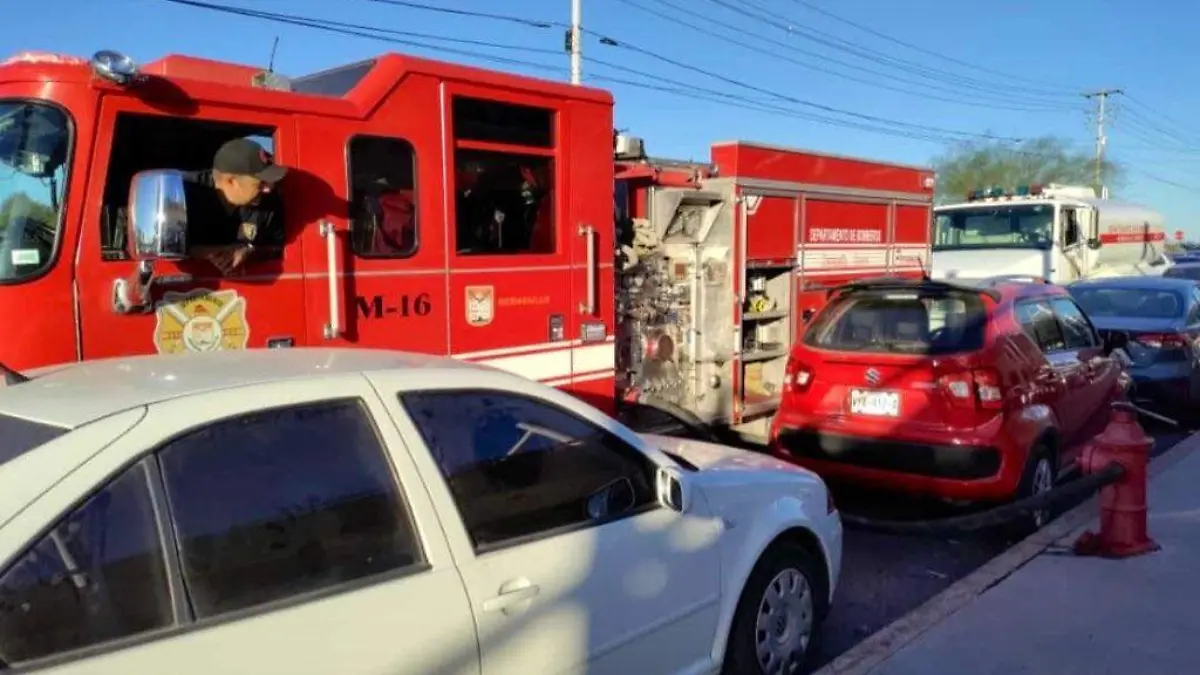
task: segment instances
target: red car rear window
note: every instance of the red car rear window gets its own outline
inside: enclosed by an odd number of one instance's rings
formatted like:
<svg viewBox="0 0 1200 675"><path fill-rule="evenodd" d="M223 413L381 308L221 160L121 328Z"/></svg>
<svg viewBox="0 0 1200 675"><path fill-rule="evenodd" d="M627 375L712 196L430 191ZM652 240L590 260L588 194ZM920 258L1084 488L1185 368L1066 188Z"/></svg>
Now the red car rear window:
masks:
<svg viewBox="0 0 1200 675"><path fill-rule="evenodd" d="M950 290L933 292L922 292L902 290L850 293L837 297L819 315L806 333L804 343L811 347L830 350L878 353L945 354L976 350L982 348L986 313L980 294Z"/></svg>

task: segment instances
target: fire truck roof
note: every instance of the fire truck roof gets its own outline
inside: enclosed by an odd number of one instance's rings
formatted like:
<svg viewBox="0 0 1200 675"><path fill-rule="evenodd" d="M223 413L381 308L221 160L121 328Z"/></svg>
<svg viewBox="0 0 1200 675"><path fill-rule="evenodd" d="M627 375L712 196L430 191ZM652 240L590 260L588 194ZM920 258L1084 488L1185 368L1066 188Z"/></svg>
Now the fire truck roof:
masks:
<svg viewBox="0 0 1200 675"><path fill-rule="evenodd" d="M218 390L232 390L258 384L400 370L412 372L414 386L462 380L481 385L499 379L508 384L510 380L528 381L502 371L445 357L384 350L323 348L300 348L292 349L260 349L113 358L58 366L28 373L30 381L0 389L0 413L69 429L126 410L163 401Z"/></svg>
<svg viewBox="0 0 1200 675"><path fill-rule="evenodd" d="M185 55L171 54L143 65L138 71L149 78L149 82L129 85L153 91L156 78L184 84L188 81L205 85L218 85L256 92L264 105L285 107L288 99L296 101L318 97L327 101L325 106L299 106L334 115L364 116L381 103L401 81L414 75L426 75L443 82L468 86L491 86L519 93L530 93L570 100L582 100L612 105L612 94L605 90L396 53L385 53L374 58L295 78L282 77L266 73L263 67L213 60ZM86 82L92 79L92 67L87 60L65 55L34 53L21 53L0 62L0 80L29 77L42 81ZM196 92L205 98L215 92L204 90Z"/></svg>

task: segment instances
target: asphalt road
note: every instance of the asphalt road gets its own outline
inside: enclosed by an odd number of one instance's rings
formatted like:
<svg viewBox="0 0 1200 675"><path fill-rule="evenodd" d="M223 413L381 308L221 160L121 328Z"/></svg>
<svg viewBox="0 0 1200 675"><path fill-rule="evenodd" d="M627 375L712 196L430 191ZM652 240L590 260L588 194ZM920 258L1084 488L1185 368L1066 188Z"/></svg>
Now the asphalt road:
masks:
<svg viewBox="0 0 1200 675"><path fill-rule="evenodd" d="M905 537L861 531L847 528L845 535L842 575L832 608L822 632L818 663L822 665L846 651L868 636L909 612L1006 549L1015 542L996 532L982 532L958 538ZM962 513L943 506L844 490L834 495L842 512L893 520L914 520L933 519ZM1156 438L1154 454L1159 454L1180 441L1185 435L1169 428L1148 427L1146 431Z"/></svg>

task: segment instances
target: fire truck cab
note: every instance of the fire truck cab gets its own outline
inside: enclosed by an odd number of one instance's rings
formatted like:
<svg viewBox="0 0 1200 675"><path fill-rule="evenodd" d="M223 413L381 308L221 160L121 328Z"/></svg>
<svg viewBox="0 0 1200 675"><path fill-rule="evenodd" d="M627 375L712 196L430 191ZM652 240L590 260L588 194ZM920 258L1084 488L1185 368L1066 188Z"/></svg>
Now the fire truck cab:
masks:
<svg viewBox="0 0 1200 675"><path fill-rule="evenodd" d="M289 81L256 68L173 55L138 68L117 52L101 52L91 60L29 53L0 64L0 160L8 174L0 179L0 315L6 317L0 362L18 370L129 353L343 344L449 354L490 362L565 388L612 400L613 293L612 235L613 138L612 99L607 92L393 54ZM279 188L286 238L276 250L258 250L241 273L230 277L185 255L188 224L178 171L210 169L215 150L227 140L253 138L291 170ZM395 196L385 224L378 203ZM403 236L380 236L385 225Z"/></svg>
<svg viewBox="0 0 1200 675"><path fill-rule="evenodd" d="M1008 190L997 187L973 191L965 202L940 206L935 211L935 235L933 245L933 275L938 278L967 280L999 275L1032 276L1063 284L1082 279L1110 276L1160 275L1169 263L1164 254L1165 233L1163 216L1149 208L1105 198L1098 198L1091 187L1050 184L1045 186L1024 186Z"/></svg>

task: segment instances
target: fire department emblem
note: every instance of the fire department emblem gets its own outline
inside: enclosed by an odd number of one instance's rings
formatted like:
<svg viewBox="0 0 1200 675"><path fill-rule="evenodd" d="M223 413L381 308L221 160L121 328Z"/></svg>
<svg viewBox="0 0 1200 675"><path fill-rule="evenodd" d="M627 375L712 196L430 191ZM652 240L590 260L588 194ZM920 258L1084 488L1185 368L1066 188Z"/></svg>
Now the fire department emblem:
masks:
<svg viewBox="0 0 1200 675"><path fill-rule="evenodd" d="M221 350L238 350L247 348L249 333L245 300L234 290L217 291L205 289L198 289L184 293L167 292L162 301L156 304L157 323L154 336L155 346L160 354L176 354L184 352L207 352Z"/></svg>
<svg viewBox="0 0 1200 675"><path fill-rule="evenodd" d="M494 291L492 286L469 286L465 288L466 298L466 313L467 323L472 326L486 326L492 322L494 315Z"/></svg>

